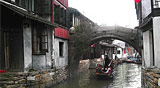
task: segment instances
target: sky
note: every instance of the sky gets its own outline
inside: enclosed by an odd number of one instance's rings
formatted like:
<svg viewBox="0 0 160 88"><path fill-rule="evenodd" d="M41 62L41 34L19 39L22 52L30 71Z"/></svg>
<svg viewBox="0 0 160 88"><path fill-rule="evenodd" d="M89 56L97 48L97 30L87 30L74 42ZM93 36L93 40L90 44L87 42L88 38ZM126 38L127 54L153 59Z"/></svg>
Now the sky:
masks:
<svg viewBox="0 0 160 88"><path fill-rule="evenodd" d="M131 28L133 28L138 25L138 22L136 17L136 13L134 0L69 0L69 7L71 7L75 8L81 12L84 15L91 20L99 25L110 26L114 26L114 25L126 27Z"/></svg>

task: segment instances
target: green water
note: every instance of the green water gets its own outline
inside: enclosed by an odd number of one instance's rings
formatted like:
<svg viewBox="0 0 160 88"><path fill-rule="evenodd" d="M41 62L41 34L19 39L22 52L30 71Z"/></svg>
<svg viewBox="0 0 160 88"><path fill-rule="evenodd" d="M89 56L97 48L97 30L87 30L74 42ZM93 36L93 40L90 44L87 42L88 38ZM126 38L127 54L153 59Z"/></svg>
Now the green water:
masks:
<svg viewBox="0 0 160 88"><path fill-rule="evenodd" d="M75 77L76 78L69 79L66 81L62 83L52 87L53 88L141 88L141 65L134 64L130 64L125 63L118 65L115 69L115 75L113 79L108 79L104 80L104 79L102 80L96 79L95 74L94 76L95 69L91 69L83 73L80 73L79 76Z"/></svg>

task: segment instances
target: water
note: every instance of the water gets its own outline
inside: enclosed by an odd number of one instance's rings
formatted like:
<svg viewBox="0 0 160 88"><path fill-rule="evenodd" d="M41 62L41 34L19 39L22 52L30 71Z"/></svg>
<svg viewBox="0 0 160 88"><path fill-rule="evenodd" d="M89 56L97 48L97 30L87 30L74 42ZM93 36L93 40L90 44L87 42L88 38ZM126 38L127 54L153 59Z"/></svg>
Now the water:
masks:
<svg viewBox="0 0 160 88"><path fill-rule="evenodd" d="M80 75L75 78L70 79L64 82L53 87L54 88L141 88L141 65L134 64L128 63L130 64L125 63L118 65L115 69L115 75L113 79L109 79L103 80L96 79L95 74L94 76L95 69L91 69L85 72L80 74Z"/></svg>

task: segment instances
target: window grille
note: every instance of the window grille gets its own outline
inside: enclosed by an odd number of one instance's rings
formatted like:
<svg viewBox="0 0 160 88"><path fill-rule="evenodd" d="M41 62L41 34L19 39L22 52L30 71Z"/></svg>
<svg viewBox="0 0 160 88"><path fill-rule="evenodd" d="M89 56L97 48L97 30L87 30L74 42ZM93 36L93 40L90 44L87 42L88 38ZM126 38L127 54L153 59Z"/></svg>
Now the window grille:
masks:
<svg viewBox="0 0 160 88"><path fill-rule="evenodd" d="M32 48L33 46L32 50L33 54L46 54L44 53L48 52L48 33L47 29L33 29L32 34Z"/></svg>

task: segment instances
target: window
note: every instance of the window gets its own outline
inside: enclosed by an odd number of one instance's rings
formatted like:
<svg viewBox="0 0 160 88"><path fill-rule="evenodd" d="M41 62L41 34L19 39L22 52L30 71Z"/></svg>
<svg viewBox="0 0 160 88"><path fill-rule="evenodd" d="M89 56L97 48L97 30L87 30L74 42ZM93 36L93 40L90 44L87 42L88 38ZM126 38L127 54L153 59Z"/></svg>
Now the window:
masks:
<svg viewBox="0 0 160 88"><path fill-rule="evenodd" d="M160 0L153 0L153 7L156 8L160 8Z"/></svg>
<svg viewBox="0 0 160 88"><path fill-rule="evenodd" d="M31 11L34 11L34 0L19 0L19 5Z"/></svg>
<svg viewBox="0 0 160 88"><path fill-rule="evenodd" d="M54 18L56 23L61 23L59 22L60 20L60 6L58 5L54 5Z"/></svg>
<svg viewBox="0 0 160 88"><path fill-rule="evenodd" d="M60 9L60 24L63 24L63 10L65 9L61 8Z"/></svg>
<svg viewBox="0 0 160 88"><path fill-rule="evenodd" d="M31 5L31 11L35 11L34 8L35 8L34 1L35 0L30 1L32 2Z"/></svg>
<svg viewBox="0 0 160 88"><path fill-rule="evenodd" d="M113 54L116 54L117 48L114 48L113 50Z"/></svg>
<svg viewBox="0 0 160 88"><path fill-rule="evenodd" d="M117 54L120 54L120 50L117 50Z"/></svg>
<svg viewBox="0 0 160 88"><path fill-rule="evenodd" d="M54 16L55 22L64 26L67 26L67 21L66 23L67 20L67 16L66 18L67 14L67 13L65 9L60 7L60 5L54 5Z"/></svg>
<svg viewBox="0 0 160 88"><path fill-rule="evenodd" d="M64 44L63 42L59 42L59 56L63 56L63 52Z"/></svg>
<svg viewBox="0 0 160 88"><path fill-rule="evenodd" d="M25 7L25 0L20 0L20 6Z"/></svg>
<svg viewBox="0 0 160 88"><path fill-rule="evenodd" d="M34 29L32 32L32 36L33 50L33 54L46 54L44 53L48 52L48 34L47 29L42 29L44 30L40 29L36 28L38 29Z"/></svg>

